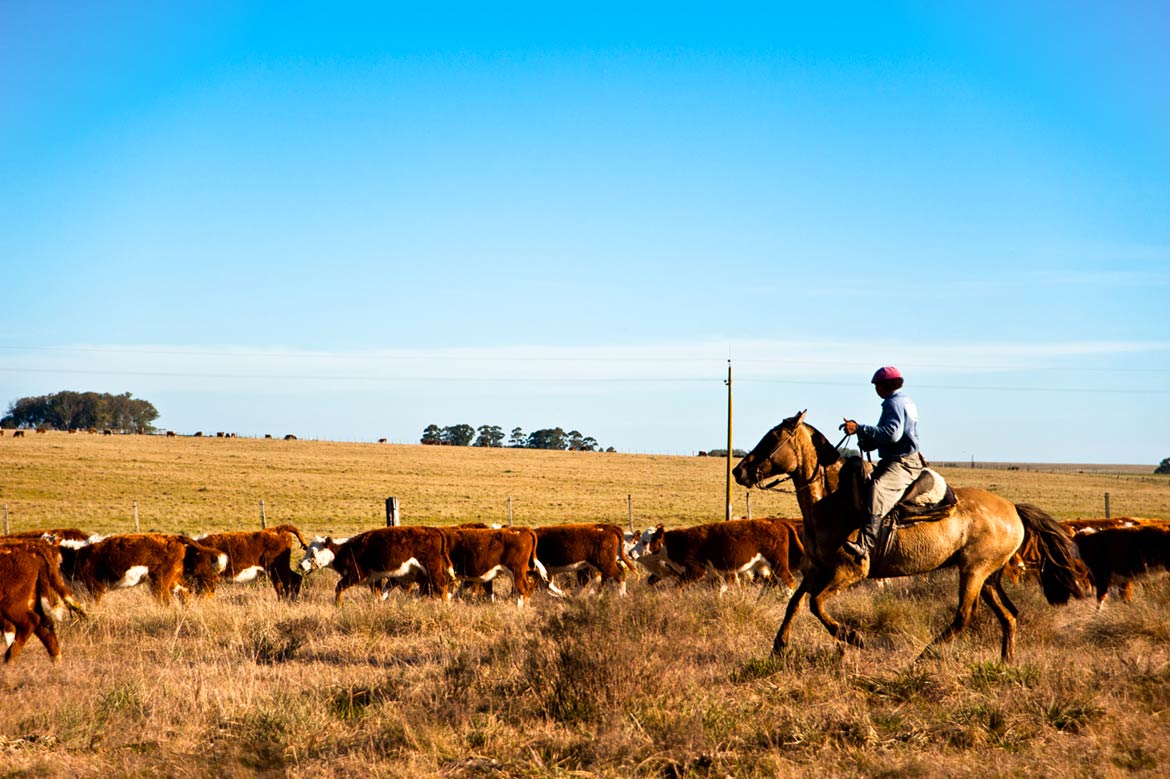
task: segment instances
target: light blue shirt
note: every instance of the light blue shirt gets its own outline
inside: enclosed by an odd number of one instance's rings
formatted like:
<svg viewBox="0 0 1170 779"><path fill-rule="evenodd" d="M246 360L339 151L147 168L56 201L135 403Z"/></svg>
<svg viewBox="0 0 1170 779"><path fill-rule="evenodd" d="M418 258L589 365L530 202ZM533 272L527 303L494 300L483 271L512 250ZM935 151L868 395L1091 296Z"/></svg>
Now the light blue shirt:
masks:
<svg viewBox="0 0 1170 779"><path fill-rule="evenodd" d="M870 451L876 448L880 458L904 456L920 451L917 433L918 412L915 403L899 389L883 400L881 416L876 426L859 425L857 431L859 446L864 451Z"/></svg>

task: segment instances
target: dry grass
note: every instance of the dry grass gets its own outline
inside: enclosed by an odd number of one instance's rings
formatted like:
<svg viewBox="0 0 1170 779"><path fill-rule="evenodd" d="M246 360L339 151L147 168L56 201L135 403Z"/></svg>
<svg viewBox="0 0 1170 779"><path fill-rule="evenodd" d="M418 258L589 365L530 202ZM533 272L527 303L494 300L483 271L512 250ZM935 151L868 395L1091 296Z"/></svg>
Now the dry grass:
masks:
<svg viewBox="0 0 1170 779"><path fill-rule="evenodd" d="M399 595L382 604L357 589L339 610L331 605L333 573L310 578L302 603L278 604L267 584L231 586L186 608L158 606L142 591L110 593L88 621L62 625L63 660L54 667L36 643L0 673L3 776L221 776L620 777L1165 775L1170 764L1170 631L1166 627L1170 580L1158 577L1141 586L1133 604L1046 606L1035 584L1010 589L1022 612L1016 665L1000 665L998 628L984 608L968 633L928 662L912 662L919 649L950 619L955 587L954 573L856 588L830 603L833 612L863 629L871 649L842 651L807 613L797 620L792 650L777 659L767 654L784 606L781 595L740 588L720 598L708 587L656 590L636 581L625 599L610 594L561 602L539 597L522 611L507 602L442 604ZM310 531L378 525L385 494L399 494L409 521L502 517L503 498L513 494L521 522L593 518L625 520L624 495L633 493L639 521L695 522L718 516L723 462L700 459L351 445L305 442L49 436L0 440L4 496L20 526L73 523L103 531L125 527L129 499L141 500L145 526L194 530L252 524L254 500L269 500L269 521L295 521ZM1134 503L1125 513L1165 516L1170 483L1080 474L1046 475L974 471L1013 499L1037 503L1062 516L1088 515L1102 486ZM795 513L789 496L766 496L778 502L755 513Z"/></svg>

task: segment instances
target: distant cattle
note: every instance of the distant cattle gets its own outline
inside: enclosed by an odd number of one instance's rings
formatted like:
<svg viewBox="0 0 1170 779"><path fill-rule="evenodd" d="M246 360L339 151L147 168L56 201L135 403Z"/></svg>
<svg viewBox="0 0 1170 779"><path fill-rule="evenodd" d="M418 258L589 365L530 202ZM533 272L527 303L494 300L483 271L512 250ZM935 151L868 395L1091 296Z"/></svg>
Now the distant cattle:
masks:
<svg viewBox="0 0 1170 779"><path fill-rule="evenodd" d="M549 585L548 572L537 557L537 535L531 528L506 528L498 529L465 527L443 528L448 540L448 551L456 578L462 582L486 584L505 571L510 575L514 592L521 607L531 594L533 582L530 577L534 576Z"/></svg>
<svg viewBox="0 0 1170 779"><path fill-rule="evenodd" d="M1078 534L1073 538L1079 554L1089 571L1099 604L1104 600L1111 584L1115 578L1130 580L1158 570L1170 571L1170 530L1166 526L1145 526L1105 529L1095 532Z"/></svg>
<svg viewBox="0 0 1170 779"><path fill-rule="evenodd" d="M67 609L85 617L85 611L75 599L60 575L58 553L49 543L34 541L10 541L0 542L0 620L6 645L5 662L10 662L17 657L31 635L36 635L55 662L61 654L55 628L56 621L63 618Z"/></svg>
<svg viewBox="0 0 1170 779"><path fill-rule="evenodd" d="M38 434L43 434L47 433L47 428L43 426L39 426L35 428L35 432Z"/></svg>
<svg viewBox="0 0 1170 779"><path fill-rule="evenodd" d="M221 431L217 432L216 431L215 437L219 438L223 438L225 437L225 433Z"/></svg>
<svg viewBox="0 0 1170 779"><path fill-rule="evenodd" d="M24 430L18 429L13 432L13 436L14 438L19 437L24 437Z"/></svg>
<svg viewBox="0 0 1170 779"><path fill-rule="evenodd" d="M388 442L386 438L381 438L376 441L380 444L384 444Z"/></svg>
<svg viewBox="0 0 1170 779"><path fill-rule="evenodd" d="M196 431L193 435L193 437L203 437L203 435L204 435L202 431Z"/></svg>
<svg viewBox="0 0 1170 779"><path fill-rule="evenodd" d="M108 590L128 588L147 582L154 597L162 603L170 603L175 596L186 600L189 596L185 567L189 569L197 587L202 590L214 586L214 580L207 582L206 556L197 549L192 550L192 541L176 535L149 533L112 535L91 544L61 543L62 571L66 578L85 588L98 604Z"/></svg>
<svg viewBox="0 0 1170 779"><path fill-rule="evenodd" d="M550 575L591 571L600 574L602 583L612 582L621 595L626 593L626 569L632 569L632 561L624 562L623 535L621 529L613 525L595 524L564 524L534 528L538 540L537 555Z"/></svg>
<svg viewBox="0 0 1170 779"><path fill-rule="evenodd" d="M273 438L271 434L265 434L264 437L264 439L271 439Z"/></svg>
<svg viewBox="0 0 1170 779"><path fill-rule="evenodd" d="M283 439L284 440L288 441L289 440L297 440L296 436L292 434L286 434Z"/></svg>
<svg viewBox="0 0 1170 779"><path fill-rule="evenodd" d="M102 431L102 435L107 436L112 436L114 432L110 429L103 429Z"/></svg>
<svg viewBox="0 0 1170 779"><path fill-rule="evenodd" d="M167 436L165 437L175 437L176 433L172 430L168 430L165 435Z"/></svg>
<svg viewBox="0 0 1170 779"><path fill-rule="evenodd" d="M301 574L292 569L292 543L295 538L303 551L309 547L298 529L291 525L281 525L273 528L255 531L236 531L206 534L195 538L197 542L226 554L227 562L221 574L223 579L241 583L252 581L261 574L267 575L279 599L294 600L299 596L302 578Z"/></svg>
<svg viewBox="0 0 1170 779"><path fill-rule="evenodd" d="M421 527L389 527L366 531L348 539L334 540L328 537L317 537L312 540L300 565L305 574L318 568L331 567L341 575L335 590L335 603L340 605L343 591L359 584L378 584L387 579L402 579L421 580L424 591L443 599L448 599L450 588L455 582L455 575L449 554L447 536L439 529Z"/></svg>
<svg viewBox="0 0 1170 779"><path fill-rule="evenodd" d="M645 554L638 558L639 564L660 575L667 572L685 582L697 581L710 574L722 581L721 589L725 590L729 579L734 580L743 575L762 576L766 582L781 582L790 589L795 589L796 583L793 571L799 570L804 551L795 522L776 519L746 519L712 523L666 531L661 524L651 537Z"/></svg>

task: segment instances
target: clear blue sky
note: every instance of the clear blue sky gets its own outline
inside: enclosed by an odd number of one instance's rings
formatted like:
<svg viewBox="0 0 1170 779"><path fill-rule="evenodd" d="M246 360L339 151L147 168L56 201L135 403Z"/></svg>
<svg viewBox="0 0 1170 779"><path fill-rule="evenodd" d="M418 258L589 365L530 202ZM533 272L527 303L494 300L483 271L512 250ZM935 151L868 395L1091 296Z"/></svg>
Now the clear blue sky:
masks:
<svg viewBox="0 0 1170 779"><path fill-rule="evenodd" d="M778 419L807 407L813 423L831 434L843 415L874 422L879 406L867 379L883 363L901 366L920 411L925 453L934 459L1158 463L1170 450L1170 12L1164 3L862 3L554 8L557 4L338 7L338 3L3 3L0 12L0 402L65 389L134 393L158 406L162 428L414 443L427 423L575 428L623 451L688 453L724 442L726 359L735 365L736 447L750 447Z"/></svg>

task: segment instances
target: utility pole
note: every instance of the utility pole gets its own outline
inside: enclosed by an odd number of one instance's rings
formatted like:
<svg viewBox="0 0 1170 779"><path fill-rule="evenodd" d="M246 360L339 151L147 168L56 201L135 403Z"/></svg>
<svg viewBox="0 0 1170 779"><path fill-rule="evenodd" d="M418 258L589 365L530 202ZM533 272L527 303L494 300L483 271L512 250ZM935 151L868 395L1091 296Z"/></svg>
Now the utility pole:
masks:
<svg viewBox="0 0 1170 779"><path fill-rule="evenodd" d="M732 371L731 360L728 358L728 376L726 382L728 390L727 417L726 486L726 511L725 520L730 521L732 517L732 459L733 455L732 442Z"/></svg>

